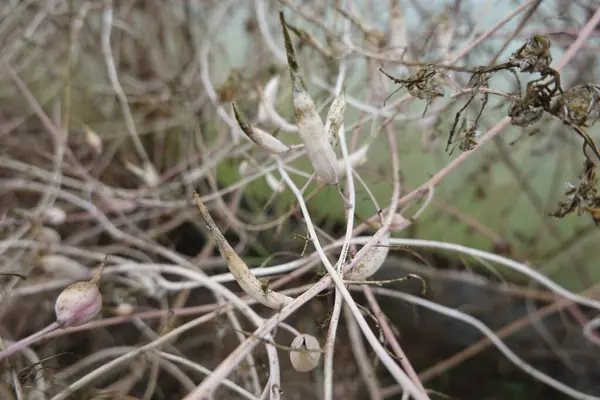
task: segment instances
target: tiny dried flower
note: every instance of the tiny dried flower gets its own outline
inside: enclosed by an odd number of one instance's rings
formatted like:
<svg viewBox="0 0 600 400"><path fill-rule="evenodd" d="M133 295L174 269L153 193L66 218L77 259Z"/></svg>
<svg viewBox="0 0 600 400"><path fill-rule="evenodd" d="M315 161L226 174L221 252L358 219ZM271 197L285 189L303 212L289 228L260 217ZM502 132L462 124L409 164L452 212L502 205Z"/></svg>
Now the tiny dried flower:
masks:
<svg viewBox="0 0 600 400"><path fill-rule="evenodd" d="M511 123L514 125L524 127L531 125L538 121L542 118L544 110L543 107L531 105L527 99L516 97L511 103L508 110L508 115L511 119Z"/></svg>
<svg viewBox="0 0 600 400"><path fill-rule="evenodd" d="M263 130L248 123L238 110L233 102L232 104L234 113L237 121L241 129L248 137L251 141L272 154L282 154L289 151L290 147L278 139Z"/></svg>
<svg viewBox="0 0 600 400"><path fill-rule="evenodd" d="M558 100L558 115L563 118L571 122L575 125L587 127L595 123L600 115L600 85L591 84L576 86L568 90L561 95Z"/></svg>
<svg viewBox="0 0 600 400"><path fill-rule="evenodd" d="M510 56L509 61L512 64L516 66L523 72L533 73L534 72L544 72L549 68L552 61L552 57L550 52L551 46L551 41L548 36L540 35L534 35L520 48Z"/></svg>

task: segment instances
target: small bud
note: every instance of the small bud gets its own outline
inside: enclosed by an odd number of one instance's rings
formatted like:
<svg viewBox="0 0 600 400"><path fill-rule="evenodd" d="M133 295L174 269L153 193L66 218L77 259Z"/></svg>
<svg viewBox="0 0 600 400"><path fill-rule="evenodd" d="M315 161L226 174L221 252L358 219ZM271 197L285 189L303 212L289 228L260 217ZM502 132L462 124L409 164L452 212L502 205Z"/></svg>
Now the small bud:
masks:
<svg viewBox="0 0 600 400"><path fill-rule="evenodd" d="M400 214L395 214L393 217L392 222L389 228L390 233L391 232L398 232L402 230L411 225L411 221L405 218Z"/></svg>
<svg viewBox="0 0 600 400"><path fill-rule="evenodd" d="M160 181L160 178L154 166L150 163L146 163L143 168L141 168L130 162L126 160L125 168L143 180L146 185L150 187L156 187Z"/></svg>
<svg viewBox="0 0 600 400"><path fill-rule="evenodd" d="M66 212L62 208L54 206L49 208L45 210L44 215L44 221L52 225L60 225L65 222L66 218Z"/></svg>
<svg viewBox="0 0 600 400"><path fill-rule="evenodd" d="M44 242L50 244L57 244L61 243L62 237L55 229L48 227L43 226L38 232L39 238Z"/></svg>
<svg viewBox="0 0 600 400"><path fill-rule="evenodd" d="M38 264L43 268L45 272L57 277L63 278L67 278L75 280L85 279L89 277L89 270L77 261L59 254L50 254L42 256L38 260Z"/></svg>
<svg viewBox="0 0 600 400"><path fill-rule="evenodd" d="M292 350L290 350L290 361L295 370L299 372L307 372L312 370L318 365L321 355L321 348L319 342L314 336L307 334L303 334L295 337L290 346Z"/></svg>
<svg viewBox="0 0 600 400"><path fill-rule="evenodd" d="M62 291L55 302L55 311L58 325L62 328L73 326L80 326L94 319L102 309L102 297L98 287L100 278L104 267L105 261L103 261L97 272L90 281L77 282L69 286Z"/></svg>
<svg viewBox="0 0 600 400"><path fill-rule="evenodd" d="M269 173L265 174L265 179L267 184L272 191L276 193L280 193L284 191L285 189L285 184L281 181L276 178L273 174Z"/></svg>
<svg viewBox="0 0 600 400"><path fill-rule="evenodd" d="M96 154L101 154L103 149L103 146L102 141L99 135L89 127L86 125L84 125L85 137L87 143L92 149Z"/></svg>

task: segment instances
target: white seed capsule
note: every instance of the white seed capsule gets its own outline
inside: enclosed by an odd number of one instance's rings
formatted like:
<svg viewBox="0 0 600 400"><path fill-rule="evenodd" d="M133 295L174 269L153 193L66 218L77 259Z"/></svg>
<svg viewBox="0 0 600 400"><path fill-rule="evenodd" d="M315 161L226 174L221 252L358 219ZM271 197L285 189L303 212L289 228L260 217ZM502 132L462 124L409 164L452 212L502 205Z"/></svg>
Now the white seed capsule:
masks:
<svg viewBox="0 0 600 400"><path fill-rule="evenodd" d="M237 121L241 129L248 137L252 142L268 151L269 153L276 154L282 154L289 151L290 147L281 141L261 129L246 122L242 116L233 103L233 110Z"/></svg>
<svg viewBox="0 0 600 400"><path fill-rule="evenodd" d="M319 363L321 355L321 348L319 342L314 336L307 334L303 334L295 337L290 346L292 350L290 350L290 361L295 370L299 372L308 372L315 368Z"/></svg>
<svg viewBox="0 0 600 400"><path fill-rule="evenodd" d="M332 146L329 141L325 127L312 98L308 92L298 64L283 13L284 12L280 12L280 19L284 36L289 69L291 77L292 85L293 106L299 135L304 145L308 156L313 166L318 181L326 184L337 185L339 181L336 156Z"/></svg>
<svg viewBox="0 0 600 400"><path fill-rule="evenodd" d="M49 208L44 211L43 217L45 222L52 225L60 225L64 223L66 219L66 212L62 208L54 206Z"/></svg>
<svg viewBox="0 0 600 400"><path fill-rule="evenodd" d="M382 238L370 248L366 254L354 268L345 275L345 278L349 280L363 280L375 274L382 266L388 256L390 243L390 234L386 231Z"/></svg>

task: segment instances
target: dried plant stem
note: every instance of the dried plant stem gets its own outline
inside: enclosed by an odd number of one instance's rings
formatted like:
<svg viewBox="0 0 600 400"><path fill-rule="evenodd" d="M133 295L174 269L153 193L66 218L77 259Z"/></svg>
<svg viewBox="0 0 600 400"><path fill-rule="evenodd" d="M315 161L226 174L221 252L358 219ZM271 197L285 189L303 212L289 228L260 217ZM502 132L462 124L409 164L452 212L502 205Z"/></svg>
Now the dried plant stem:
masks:
<svg viewBox="0 0 600 400"><path fill-rule="evenodd" d="M474 327L487 337L513 364L538 380L550 386L572 398L582 400L599 400L600 397L589 395L576 390L560 382L538 370L520 358L511 350L504 343L495 333L479 320L469 315L455 309L446 307L422 298L417 297L412 295L384 288L372 288L375 294L383 295L399 299L431 310L441 314L466 323Z"/></svg>
<svg viewBox="0 0 600 400"><path fill-rule="evenodd" d="M127 129L128 133L132 140L137 153L144 165L145 170L154 176L158 175L139 137L129 105L127 97L119 81L118 74L112 53L110 38L113 22L113 9L112 0L105 0L105 6L103 14L103 19L101 45L108 74L112 87L119 101Z"/></svg>
<svg viewBox="0 0 600 400"><path fill-rule="evenodd" d="M408 376L412 379L416 386L420 388L426 395L427 393L422 383L409 360L398 342L391 327L388 322L387 318L381 309L369 285L362 285L363 292L368 302L373 313L379 322L384 335Z"/></svg>
<svg viewBox="0 0 600 400"><path fill-rule="evenodd" d="M0 360L4 359L21 350L40 340L46 335L51 332L60 328L58 322L53 322L53 323L25 338L13 343L1 351L0 352Z"/></svg>
<svg viewBox="0 0 600 400"><path fill-rule="evenodd" d="M284 169L279 159L278 164L281 175L295 195L300 206L313 244L317 251L324 265L336 286L360 327L364 335L383 363L398 382L408 392L416 399L427 399L421 391L419 391L381 345L367 323L352 297L344 285L342 278L327 258L321 246L317 235L304 201L298 189Z"/></svg>
<svg viewBox="0 0 600 400"><path fill-rule="evenodd" d="M211 313L193 320L172 330L153 341L102 366L79 379L51 399L54 400L63 400L82 387L115 367L163 344L170 341L190 329L214 318ZM166 272L172 273L203 282L208 289L222 296L251 320L254 325L259 327L263 325L263 319L242 300L233 293L204 275L191 269L177 266L172 266L168 268L161 268L161 266L145 266L144 271ZM268 343L272 342L271 335L267 333L262 336L265 340L265 344L269 361L269 372L270 378L274 384L279 385L280 376L278 356L275 347ZM111 267L113 272L120 271L124 272L132 270L131 266ZM280 398L279 392L271 394L271 400L276 400ZM198 397L190 397L193 399Z"/></svg>
<svg viewBox="0 0 600 400"><path fill-rule="evenodd" d="M382 400L380 385L377 378L377 374L373 366L365 348L360 330L356 321L347 307L344 307L344 316L353 354L360 373L363 380L364 381L371 400Z"/></svg>

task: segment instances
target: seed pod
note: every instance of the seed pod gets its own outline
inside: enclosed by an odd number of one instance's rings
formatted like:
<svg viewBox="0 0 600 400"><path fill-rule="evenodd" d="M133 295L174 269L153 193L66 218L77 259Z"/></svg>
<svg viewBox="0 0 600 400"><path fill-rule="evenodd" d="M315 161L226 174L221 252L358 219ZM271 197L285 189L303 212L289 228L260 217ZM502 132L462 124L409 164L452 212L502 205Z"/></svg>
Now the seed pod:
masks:
<svg viewBox="0 0 600 400"><path fill-rule="evenodd" d="M248 137L252 142L261 147L270 153L275 154L282 154L289 151L290 147L266 132L246 122L233 103L232 104L234 113L237 121L241 129Z"/></svg>
<svg viewBox="0 0 600 400"><path fill-rule="evenodd" d="M308 156L313 166L318 181L326 184L337 185L339 181L336 156L332 146L329 142L327 133L322 120L318 113L313 100L308 92L299 66L297 62L294 50L288 30L283 12L280 12L280 19L283 31L288 62L292 85L293 106L299 135L304 145Z"/></svg>
<svg viewBox="0 0 600 400"><path fill-rule="evenodd" d="M405 218L400 214L395 214L393 217L392 222L389 228L390 232L397 232L401 231L412 224L413 223L409 220Z"/></svg>
<svg viewBox="0 0 600 400"><path fill-rule="evenodd" d="M38 264L43 268L45 272L49 273L54 276L62 278L67 278L75 280L86 279L89 277L89 270L77 261L59 254L49 254L40 257L38 260Z"/></svg>
<svg viewBox="0 0 600 400"><path fill-rule="evenodd" d="M99 135L88 126L84 124L83 128L85 132L85 138L87 143L92 149L96 154L101 154L103 149L102 140Z"/></svg>
<svg viewBox="0 0 600 400"><path fill-rule="evenodd" d="M272 191L276 193L280 193L284 191L285 189L285 184L281 181L276 178L273 174L269 173L265 174L265 179L267 184Z"/></svg>
<svg viewBox="0 0 600 400"><path fill-rule="evenodd" d="M319 342L314 336L307 334L301 334L294 338L290 346L292 350L290 350L290 360L295 370L299 372L307 372L312 370L318 365L321 355L321 348Z"/></svg>
<svg viewBox="0 0 600 400"><path fill-rule="evenodd" d="M348 161L350 165L353 169L365 163L367 159L367 155L369 147L369 145L365 145L360 148L348 156ZM338 167L338 173L340 176L344 176L346 172L344 158L337 159Z"/></svg>
<svg viewBox="0 0 600 400"><path fill-rule="evenodd" d="M44 226L39 229L38 234L40 239L49 244L59 244L62 240L61 236L55 229L48 227Z"/></svg>
<svg viewBox="0 0 600 400"><path fill-rule="evenodd" d="M346 107L345 95L343 90L334 100L330 106L327 116L325 124L325 130L327 133L329 142L333 148L335 147L338 141L338 132L340 127L344 120L344 116Z"/></svg>
<svg viewBox="0 0 600 400"><path fill-rule="evenodd" d="M62 328L73 326L80 326L94 319L102 309L102 297L98 287L105 262L103 262L93 278L89 281L76 282L63 290L58 297L55 303L55 311L58 325Z"/></svg>
<svg viewBox="0 0 600 400"><path fill-rule="evenodd" d="M585 84L576 86L568 90L561 95L558 101L558 115L578 126L590 126L600 117L600 86L593 84Z"/></svg>
<svg viewBox="0 0 600 400"><path fill-rule="evenodd" d="M293 301L291 297L278 293L263 285L250 270L244 262L237 254L220 231L197 193L194 192L195 201L205 221L212 236L218 247L220 253L227 263L229 270L245 293L262 304L271 308L278 310Z"/></svg>
<svg viewBox="0 0 600 400"><path fill-rule="evenodd" d="M359 264L355 266L352 270L345 274L345 278L351 280L363 280L373 275L381 268L387 257L389 252L390 239L390 234L386 231L382 238L370 248Z"/></svg>
<svg viewBox="0 0 600 400"><path fill-rule="evenodd" d="M45 222L52 225L60 225L64 223L66 219L66 212L60 207L55 206L49 208L44 211L43 217Z"/></svg>
<svg viewBox="0 0 600 400"><path fill-rule="evenodd" d="M257 114L256 121L260 123L265 123L271 120L270 114L267 107L274 107L276 102L280 79L279 75L275 75L268 81L264 88L261 102L260 102Z"/></svg>

